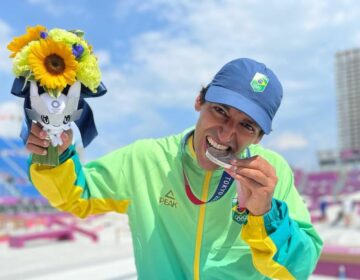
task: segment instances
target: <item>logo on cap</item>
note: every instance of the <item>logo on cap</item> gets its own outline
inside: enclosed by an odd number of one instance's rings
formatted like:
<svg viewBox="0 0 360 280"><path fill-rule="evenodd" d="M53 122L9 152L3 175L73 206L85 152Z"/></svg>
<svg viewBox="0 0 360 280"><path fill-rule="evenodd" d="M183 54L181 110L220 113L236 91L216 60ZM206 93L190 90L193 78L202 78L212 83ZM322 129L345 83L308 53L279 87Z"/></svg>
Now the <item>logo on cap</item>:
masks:
<svg viewBox="0 0 360 280"><path fill-rule="evenodd" d="M250 84L254 92L263 92L265 89L269 81L269 78L265 75L257 72L254 76Z"/></svg>

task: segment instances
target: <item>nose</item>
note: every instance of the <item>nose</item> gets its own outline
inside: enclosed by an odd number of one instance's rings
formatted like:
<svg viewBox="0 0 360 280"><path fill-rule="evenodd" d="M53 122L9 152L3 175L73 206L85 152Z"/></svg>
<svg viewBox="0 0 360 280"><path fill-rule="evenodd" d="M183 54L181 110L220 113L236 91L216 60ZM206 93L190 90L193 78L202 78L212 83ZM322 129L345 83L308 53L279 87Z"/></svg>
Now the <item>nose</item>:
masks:
<svg viewBox="0 0 360 280"><path fill-rule="evenodd" d="M230 120L225 123L221 125L219 130L218 133L219 140L223 143L230 143L236 136L236 124L232 121Z"/></svg>

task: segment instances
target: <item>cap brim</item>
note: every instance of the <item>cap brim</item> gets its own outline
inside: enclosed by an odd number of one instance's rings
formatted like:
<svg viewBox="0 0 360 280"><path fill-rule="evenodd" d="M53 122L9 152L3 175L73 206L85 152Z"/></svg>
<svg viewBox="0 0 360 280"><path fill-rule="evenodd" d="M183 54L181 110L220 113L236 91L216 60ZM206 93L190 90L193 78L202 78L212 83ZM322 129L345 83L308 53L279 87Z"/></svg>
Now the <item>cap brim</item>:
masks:
<svg viewBox="0 0 360 280"><path fill-rule="evenodd" d="M11 93L16 96L25 98L24 97L28 94L29 94L30 87L29 86L29 82L26 82L25 78L23 77L17 77L19 78L15 78L15 79L12 86ZM89 98L98 97L104 95L107 91L105 85L101 82L99 86L97 87L97 91L94 93L88 88L81 84L81 97L84 98Z"/></svg>
<svg viewBox="0 0 360 280"><path fill-rule="evenodd" d="M210 86L207 91L205 96L205 100L210 102L223 104L229 106L233 107L241 111L247 115L258 124L265 134L269 134L271 131L271 120L266 112L259 106L253 101L236 92L222 87L216 86Z"/></svg>

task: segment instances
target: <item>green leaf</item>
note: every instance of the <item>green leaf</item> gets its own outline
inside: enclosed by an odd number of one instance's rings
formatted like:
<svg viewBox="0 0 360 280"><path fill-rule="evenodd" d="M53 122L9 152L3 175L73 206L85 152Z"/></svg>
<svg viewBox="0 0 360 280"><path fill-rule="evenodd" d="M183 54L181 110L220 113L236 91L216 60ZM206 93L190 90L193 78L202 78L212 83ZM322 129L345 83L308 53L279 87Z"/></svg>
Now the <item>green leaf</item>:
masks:
<svg viewBox="0 0 360 280"><path fill-rule="evenodd" d="M73 33L79 37L81 38L85 35L84 31L80 30L76 29L78 30L69 30L69 32Z"/></svg>
<svg viewBox="0 0 360 280"><path fill-rule="evenodd" d="M58 98L60 96L61 92L59 89L49 89L45 88L45 91L51 96L55 98Z"/></svg>

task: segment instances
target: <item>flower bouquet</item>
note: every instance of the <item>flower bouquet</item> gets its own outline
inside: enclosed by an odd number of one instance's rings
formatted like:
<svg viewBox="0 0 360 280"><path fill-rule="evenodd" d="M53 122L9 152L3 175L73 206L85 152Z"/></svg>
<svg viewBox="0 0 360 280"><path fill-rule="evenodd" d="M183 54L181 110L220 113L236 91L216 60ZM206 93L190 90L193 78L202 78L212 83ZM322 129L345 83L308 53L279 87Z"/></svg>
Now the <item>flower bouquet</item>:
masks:
<svg viewBox="0 0 360 280"><path fill-rule="evenodd" d="M13 72L16 77L11 91L14 95L25 98L24 107L26 124L21 133L21 138L26 142L32 122L38 122L47 133L51 142L46 155L32 155L32 162L56 167L59 163L58 146L63 143L60 136L63 131L70 129L70 125L73 121L79 128L84 146L88 145L97 134L92 112L84 98L101 96L106 93L106 89L101 82L101 74L96 58L92 52L92 48L84 38L84 32L77 30L69 31L56 28L49 30L40 25L33 27L28 27L26 34L13 39L8 46L13 60Z"/></svg>

